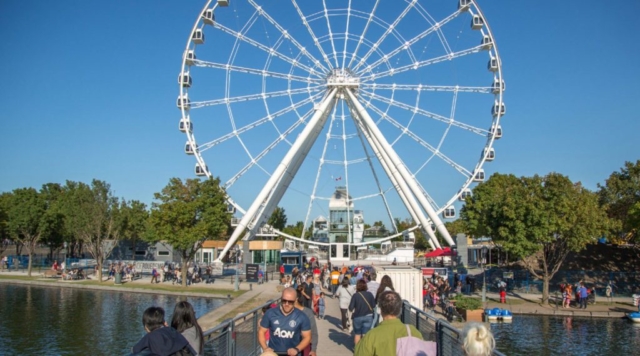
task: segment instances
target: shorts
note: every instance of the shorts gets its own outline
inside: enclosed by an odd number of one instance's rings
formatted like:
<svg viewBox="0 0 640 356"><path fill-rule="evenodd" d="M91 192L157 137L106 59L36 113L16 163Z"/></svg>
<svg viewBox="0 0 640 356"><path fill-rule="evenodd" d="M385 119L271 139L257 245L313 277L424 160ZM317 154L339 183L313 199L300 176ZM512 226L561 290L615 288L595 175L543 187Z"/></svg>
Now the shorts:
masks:
<svg viewBox="0 0 640 356"><path fill-rule="evenodd" d="M373 323L373 314L369 314L367 315L353 318L353 329L355 334L358 335L363 335L367 333L371 328Z"/></svg>

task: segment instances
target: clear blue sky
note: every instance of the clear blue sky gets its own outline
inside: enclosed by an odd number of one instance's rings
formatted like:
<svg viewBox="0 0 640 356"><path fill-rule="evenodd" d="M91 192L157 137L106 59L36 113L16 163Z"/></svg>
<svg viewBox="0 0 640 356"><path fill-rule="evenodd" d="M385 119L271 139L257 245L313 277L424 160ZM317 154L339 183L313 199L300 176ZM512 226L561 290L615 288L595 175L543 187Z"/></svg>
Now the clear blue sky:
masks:
<svg viewBox="0 0 640 356"><path fill-rule="evenodd" d="M55 1L51 2L7 0L0 2L0 72L4 82L0 103L3 128L0 132L0 191L70 180L88 182L94 178L107 181L118 196L150 203L154 192L160 191L171 177L192 178L194 159L183 154L185 138L177 129L179 113L174 104L179 90L175 79L180 70L182 52L194 21L203 4L199 1ZM502 122L504 137L495 144L497 159L484 167L488 175L495 172L529 175L559 172L593 189L627 161L640 159L640 85L640 34L637 30L638 0L539 1L479 0L499 47L507 89L505 96L507 113ZM287 210L291 222L303 219L305 207L290 206ZM430 1L440 6L446 1ZM208 167L219 172L222 167ZM468 152L475 158L479 152Z"/></svg>

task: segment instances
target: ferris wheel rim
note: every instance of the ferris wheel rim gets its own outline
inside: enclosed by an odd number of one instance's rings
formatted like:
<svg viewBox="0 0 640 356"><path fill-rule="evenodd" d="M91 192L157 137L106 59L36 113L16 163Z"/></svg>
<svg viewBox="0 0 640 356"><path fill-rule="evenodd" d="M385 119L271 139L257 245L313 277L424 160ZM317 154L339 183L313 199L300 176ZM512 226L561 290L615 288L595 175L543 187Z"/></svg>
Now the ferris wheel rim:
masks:
<svg viewBox="0 0 640 356"><path fill-rule="evenodd" d="M446 208L453 205L457 199L461 196L461 192L474 184L473 175L482 168L487 161L486 157L482 157L477 163L471 172L472 174L464 183L458 192L451 197L445 204L433 206L437 209L438 214L442 213ZM488 24L485 20L484 24L488 35L492 43L492 48L490 53L494 53L498 63L497 78L503 81L502 70L502 65L495 39ZM193 34L201 23L203 28L202 19L200 14L189 36L185 50L185 53L191 49L197 47L192 40ZM489 132L484 148L491 149L496 138L496 132ZM188 143L194 148L198 147L196 138L192 131L187 130L186 134ZM200 151L197 148L194 155L198 164L206 168L206 162ZM492 126L499 126L503 113L499 111L492 121ZM214 10L219 6L216 2L211 8L212 0L208 0L200 13L202 14L205 10L210 8ZM188 72L191 66L187 64L186 58L183 56L181 69L181 73ZM190 120L190 112L183 107L181 109L181 120ZM501 107L503 104L503 91L501 90L497 95L495 100ZM243 207L236 203L229 196L229 201L233 205L241 212L243 212ZM189 93L183 86L179 85L180 93L181 97ZM474 9L484 18L484 16L475 2L472 2ZM211 177L213 176L210 170L206 169L206 176ZM265 63L263 70L269 66L268 59ZM307 80L307 86L311 85L311 80ZM293 65L290 69L289 74L294 70ZM263 75L263 85L267 77ZM266 98L262 98L266 105L267 105ZM286 81L290 87L291 80ZM293 102L293 98L289 95L289 99ZM268 58L272 58L270 53ZM230 74L229 69L226 74ZM298 57L303 54L301 52ZM225 85L228 85L228 80ZM309 98L314 97L310 95Z"/></svg>

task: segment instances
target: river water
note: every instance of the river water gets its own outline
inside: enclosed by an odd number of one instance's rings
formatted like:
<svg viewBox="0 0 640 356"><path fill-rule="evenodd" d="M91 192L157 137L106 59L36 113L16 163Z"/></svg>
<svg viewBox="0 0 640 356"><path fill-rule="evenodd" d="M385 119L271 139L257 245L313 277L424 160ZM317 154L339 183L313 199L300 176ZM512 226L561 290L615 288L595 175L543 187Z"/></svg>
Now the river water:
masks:
<svg viewBox="0 0 640 356"><path fill-rule="evenodd" d="M159 306L165 309L165 318L170 324L171 314L176 303L181 300L187 300L193 305L198 317L224 304L226 300L218 299L116 292L49 287L0 284L0 355L129 355L132 347L145 333L141 323L142 313L148 306Z"/></svg>
<svg viewBox="0 0 640 356"><path fill-rule="evenodd" d="M633 323L626 319L557 317L553 316L524 316L514 315L512 323L499 323L491 324L491 328L497 343L497 348L507 355L560 355L564 356L575 355L596 355L600 356L609 355L640 355L640 325Z"/></svg>

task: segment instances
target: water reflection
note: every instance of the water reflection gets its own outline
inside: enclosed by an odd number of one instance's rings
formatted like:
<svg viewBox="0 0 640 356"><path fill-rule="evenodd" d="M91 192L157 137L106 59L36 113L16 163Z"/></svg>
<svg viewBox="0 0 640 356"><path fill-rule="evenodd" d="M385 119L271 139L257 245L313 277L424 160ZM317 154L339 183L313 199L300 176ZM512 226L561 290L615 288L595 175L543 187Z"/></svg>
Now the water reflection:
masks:
<svg viewBox="0 0 640 356"><path fill-rule="evenodd" d="M636 325L625 319L578 318L572 317L537 316L514 316L512 324L497 323L490 325L496 339L498 349L508 355L630 355L637 354L640 347L640 325Z"/></svg>
<svg viewBox="0 0 640 356"><path fill-rule="evenodd" d="M170 320L174 305L181 300L188 300L194 307L198 317L224 304L224 300L161 295L97 291L0 284L0 355L10 354L33 355L127 355L130 349L144 333L141 321L143 311L151 305L162 306L167 313L166 319Z"/></svg>

